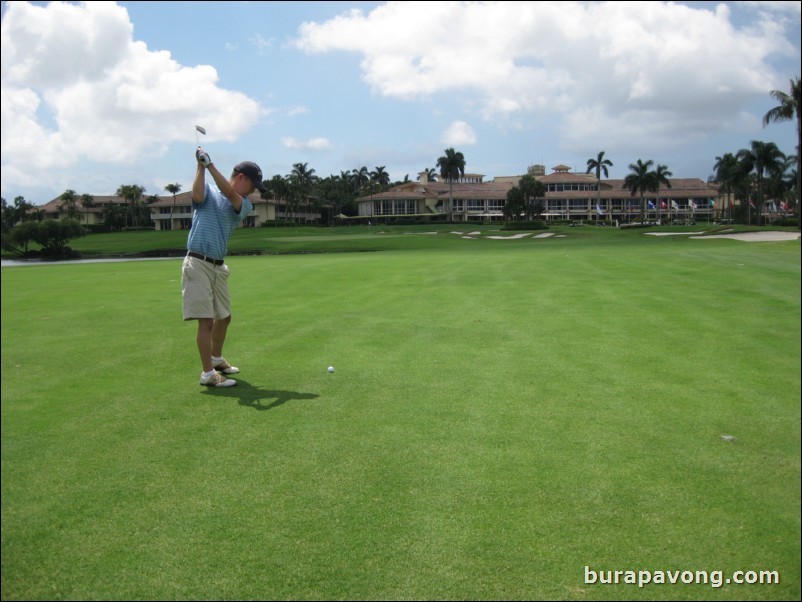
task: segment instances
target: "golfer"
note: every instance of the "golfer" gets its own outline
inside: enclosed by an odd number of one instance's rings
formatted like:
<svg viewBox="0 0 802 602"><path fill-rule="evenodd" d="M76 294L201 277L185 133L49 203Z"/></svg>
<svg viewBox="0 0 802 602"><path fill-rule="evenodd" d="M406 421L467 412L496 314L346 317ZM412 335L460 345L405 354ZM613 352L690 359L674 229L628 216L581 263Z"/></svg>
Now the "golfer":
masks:
<svg viewBox="0 0 802 602"><path fill-rule="evenodd" d="M257 164L246 160L235 166L229 179L223 176L205 152L199 146L196 151L197 169L192 189L193 219L187 242L187 253L182 266L182 300L184 320L198 320L197 346L202 366L200 384L212 387L227 387L235 385L236 381L226 376L240 372L223 357L223 347L231 317L230 297L228 285L229 269L225 262L230 236L252 210L253 206L247 197L256 189L265 192L261 170ZM207 170L215 183L207 183L204 178Z"/></svg>

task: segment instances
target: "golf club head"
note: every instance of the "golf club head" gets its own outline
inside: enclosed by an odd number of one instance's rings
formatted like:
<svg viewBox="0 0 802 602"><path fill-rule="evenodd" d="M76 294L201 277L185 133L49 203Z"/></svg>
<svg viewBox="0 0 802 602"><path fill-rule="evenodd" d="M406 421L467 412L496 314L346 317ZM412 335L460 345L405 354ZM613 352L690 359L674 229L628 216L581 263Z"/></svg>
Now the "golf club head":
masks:
<svg viewBox="0 0 802 602"><path fill-rule="evenodd" d="M198 125L195 125L196 133L196 142L198 147L200 147L198 133L199 132L205 135L206 135L206 129Z"/></svg>

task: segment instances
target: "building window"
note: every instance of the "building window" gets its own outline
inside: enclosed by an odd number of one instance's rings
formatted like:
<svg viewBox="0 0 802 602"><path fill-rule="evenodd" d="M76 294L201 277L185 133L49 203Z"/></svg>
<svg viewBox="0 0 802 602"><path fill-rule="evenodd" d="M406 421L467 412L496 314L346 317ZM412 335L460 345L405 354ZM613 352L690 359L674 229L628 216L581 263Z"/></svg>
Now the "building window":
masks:
<svg viewBox="0 0 802 602"><path fill-rule="evenodd" d="M416 213L416 202L413 200L403 200L391 201L373 201L373 215L410 215Z"/></svg>

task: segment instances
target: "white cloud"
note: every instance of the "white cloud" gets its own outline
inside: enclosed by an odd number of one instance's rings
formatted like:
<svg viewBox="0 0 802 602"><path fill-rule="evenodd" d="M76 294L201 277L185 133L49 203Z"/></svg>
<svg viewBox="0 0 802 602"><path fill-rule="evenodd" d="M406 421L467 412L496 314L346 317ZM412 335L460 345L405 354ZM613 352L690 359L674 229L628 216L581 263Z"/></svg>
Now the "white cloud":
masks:
<svg viewBox="0 0 802 602"><path fill-rule="evenodd" d="M440 141L449 146L474 146L477 142L477 137L472 127L463 121L456 121L451 123L443 134Z"/></svg>
<svg viewBox="0 0 802 602"><path fill-rule="evenodd" d="M332 149L332 143L326 138L311 138L305 141L298 140L291 137L284 137L282 140L282 144L288 149L300 151L305 151L324 152Z"/></svg>
<svg viewBox="0 0 802 602"><path fill-rule="evenodd" d="M309 113L308 107L301 105L298 105L288 108L285 114L290 117Z"/></svg>
<svg viewBox="0 0 802 602"><path fill-rule="evenodd" d="M294 44L305 53L348 51L361 54L363 77L375 94L407 100L454 93L459 111L469 111L493 123L518 125L555 115L567 119L559 131L568 144L585 130L612 132L621 127L631 136L648 132L654 145L668 144L678 135L671 123L687 123L686 139L720 129L723 123L738 121L745 106L770 90L787 86L787 77L774 72L767 63L770 55L795 56L797 51L782 34L789 21L783 14L756 19L743 29L734 24L728 7L721 3L711 10L668 2L604 3L567 2L551 3L509 2L388 2L366 14L356 9L323 23L303 23ZM799 14L798 2L780 3L782 11Z"/></svg>
<svg viewBox="0 0 802 602"><path fill-rule="evenodd" d="M261 34L257 33L249 37L249 41L257 48L259 54L263 54L265 50L270 49L274 44L274 38L265 39Z"/></svg>
<svg viewBox="0 0 802 602"><path fill-rule="evenodd" d="M112 2L89 2L78 4L54 2L42 7L23 2L8 3L2 22L2 146L4 189L12 185L25 185L46 170L55 181L59 172L87 159L104 163L127 163L163 154L172 141L195 141L195 123L207 128L207 139L232 141L253 126L263 112L258 103L242 93L220 88L216 70L209 66L182 66L167 52L154 52L132 38L133 28L126 10ZM37 175L24 167L37 164Z"/></svg>

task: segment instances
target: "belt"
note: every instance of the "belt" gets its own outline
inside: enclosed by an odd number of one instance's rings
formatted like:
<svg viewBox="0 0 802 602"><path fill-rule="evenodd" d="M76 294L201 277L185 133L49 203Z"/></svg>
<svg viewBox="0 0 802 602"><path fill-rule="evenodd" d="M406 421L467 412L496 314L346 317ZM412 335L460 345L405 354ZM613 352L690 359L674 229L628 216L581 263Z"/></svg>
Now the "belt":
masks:
<svg viewBox="0 0 802 602"><path fill-rule="evenodd" d="M198 253L191 251L189 251L187 255L191 257L197 258L213 264L219 266L224 264L224 260L220 259L215 259L211 257Z"/></svg>

